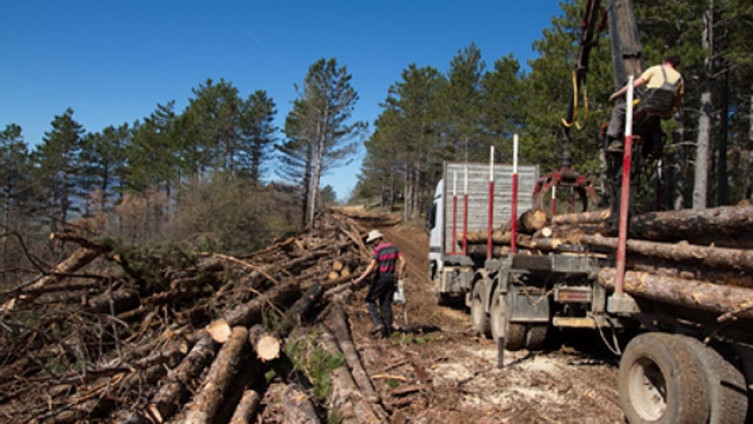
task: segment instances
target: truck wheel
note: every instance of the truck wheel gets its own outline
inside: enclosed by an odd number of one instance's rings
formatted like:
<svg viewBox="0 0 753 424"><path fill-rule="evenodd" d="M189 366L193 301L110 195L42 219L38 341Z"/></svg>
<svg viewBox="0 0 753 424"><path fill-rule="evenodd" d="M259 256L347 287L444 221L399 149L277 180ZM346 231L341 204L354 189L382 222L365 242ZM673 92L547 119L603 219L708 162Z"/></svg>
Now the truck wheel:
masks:
<svg viewBox="0 0 753 424"><path fill-rule="evenodd" d="M471 317L473 326L482 337L490 337L489 319L487 314L484 309L484 298L483 283L479 282L474 287L471 308Z"/></svg>
<svg viewBox="0 0 753 424"><path fill-rule="evenodd" d="M444 293L435 292L434 295L435 301L438 306L448 306L450 303L450 297L448 294Z"/></svg>
<svg viewBox="0 0 753 424"><path fill-rule="evenodd" d="M525 345L526 335L526 325L522 323L507 323L507 331L505 344L505 348L510 351L517 351L523 349Z"/></svg>
<svg viewBox="0 0 753 424"><path fill-rule="evenodd" d="M678 336L680 340L688 346L691 352L702 365L701 373L705 379L710 409L709 424L738 423L745 422L748 406L747 388L744 376L738 369L713 348L692 337Z"/></svg>
<svg viewBox="0 0 753 424"><path fill-rule="evenodd" d="M525 348L528 350L540 350L543 348L546 338L548 328L548 324L529 324L527 328L526 335Z"/></svg>
<svg viewBox="0 0 753 424"><path fill-rule="evenodd" d="M618 376L619 400L628 422L633 423L706 423L709 415L709 406L705 384L700 367L689 347L675 336L661 333L644 333L631 340L620 361Z"/></svg>
<svg viewBox="0 0 753 424"><path fill-rule="evenodd" d="M502 297L501 299L499 293L495 290L493 297L490 312L490 323L492 338L495 341L502 337L506 337L506 327L507 323L506 318L506 303Z"/></svg>

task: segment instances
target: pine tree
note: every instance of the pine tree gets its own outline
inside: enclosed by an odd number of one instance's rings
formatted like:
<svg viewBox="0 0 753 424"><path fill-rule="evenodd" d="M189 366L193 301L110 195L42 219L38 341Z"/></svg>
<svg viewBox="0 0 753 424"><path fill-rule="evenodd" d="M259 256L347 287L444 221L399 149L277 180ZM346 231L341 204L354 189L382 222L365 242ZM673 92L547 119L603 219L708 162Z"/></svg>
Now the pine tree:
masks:
<svg viewBox="0 0 753 424"><path fill-rule="evenodd" d="M259 183L262 175L265 171L263 164L271 154L271 148L275 140L274 136L278 129L273 124L276 113L275 102L262 90L257 90L243 102L241 113L241 149L238 160L252 182Z"/></svg>
<svg viewBox="0 0 753 424"><path fill-rule="evenodd" d="M52 130L45 133L42 144L38 145L34 153L37 174L36 179L41 185L46 205L49 226L51 231L58 231L67 223L71 212L79 212L77 197L80 199L83 194L80 189L79 157L82 147L83 126L73 119L73 110L69 107L64 114L55 116L51 124Z"/></svg>
<svg viewBox="0 0 753 424"><path fill-rule="evenodd" d="M350 83L352 75L348 73L345 66L338 67L335 58L327 60L322 58L310 66L302 87L298 88L298 107L293 109L290 113L301 115L295 117L296 125L286 126L286 135L292 140L298 140L291 145L298 148L300 152L310 152L310 167L307 171L308 182L305 219L307 228L312 228L314 223L314 215L318 201L320 179L327 169L346 164L355 151L357 145L354 139L361 136L367 125L362 122L349 123L358 95ZM299 145L298 141L305 141L306 147ZM305 153L301 156L309 157Z"/></svg>

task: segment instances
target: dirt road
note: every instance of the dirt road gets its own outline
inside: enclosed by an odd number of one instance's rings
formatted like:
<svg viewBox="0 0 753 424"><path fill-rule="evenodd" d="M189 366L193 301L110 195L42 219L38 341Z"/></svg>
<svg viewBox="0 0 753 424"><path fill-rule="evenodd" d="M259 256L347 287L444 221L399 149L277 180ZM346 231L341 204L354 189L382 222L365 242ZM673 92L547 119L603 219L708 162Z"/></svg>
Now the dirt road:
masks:
<svg viewBox="0 0 753 424"><path fill-rule="evenodd" d="M506 352L504 369L497 368L497 349L493 341L475 336L465 309L436 306L431 285L426 274L428 237L422 229L403 226L380 227L386 238L400 248L409 264L409 274L406 283L408 326L403 322L403 307L394 307L395 324L403 328L389 339L374 339L369 334L370 324L363 302L365 290L359 291L348 309L354 339L366 369L376 384L386 408L391 411L394 423L621 423L625 420L618 402L616 387L617 369L613 358L601 350L600 341L588 334L568 334L563 342L541 352Z"/></svg>

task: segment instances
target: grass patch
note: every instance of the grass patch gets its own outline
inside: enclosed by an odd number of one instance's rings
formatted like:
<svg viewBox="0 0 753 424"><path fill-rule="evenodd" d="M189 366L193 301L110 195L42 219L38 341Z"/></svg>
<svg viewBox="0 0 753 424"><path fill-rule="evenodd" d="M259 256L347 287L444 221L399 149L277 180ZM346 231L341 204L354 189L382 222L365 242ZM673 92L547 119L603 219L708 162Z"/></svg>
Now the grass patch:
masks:
<svg viewBox="0 0 753 424"><path fill-rule="evenodd" d="M346 364L344 356L340 354L332 354L318 346L316 341L319 336L315 333L311 333L306 337L286 345L285 350L287 355L293 363L296 370L305 374L313 385L313 396L320 400L325 401L330 394L332 389L330 374L332 371Z"/></svg>

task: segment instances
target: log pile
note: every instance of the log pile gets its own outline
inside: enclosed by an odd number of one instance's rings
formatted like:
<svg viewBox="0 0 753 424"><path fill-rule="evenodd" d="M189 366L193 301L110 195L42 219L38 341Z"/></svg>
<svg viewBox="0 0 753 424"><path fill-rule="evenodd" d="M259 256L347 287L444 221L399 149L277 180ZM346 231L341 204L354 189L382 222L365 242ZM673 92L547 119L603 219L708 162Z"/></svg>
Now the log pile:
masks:
<svg viewBox="0 0 753 424"><path fill-rule="evenodd" d="M697 310L704 310L719 316L720 321L736 317L753 319L753 202L741 202L740 204L696 211L690 210L654 212L631 216L628 225L626 291L638 297ZM613 258L617 248L616 227L609 224L609 211L597 211L556 216L538 228L519 224L517 239L518 252L522 254L575 253ZM511 232L507 223L493 232L494 256L506 255L510 252ZM486 231L468 234L470 256L486 257ZM615 274L614 268L605 268L599 275L598 282L611 290L614 286ZM527 211L521 217L519 222L533 212Z"/></svg>
<svg viewBox="0 0 753 424"><path fill-rule="evenodd" d="M320 349L328 349L334 355L348 355L347 366L339 366L331 375L348 383L329 395L328 403L352 422L365 422L352 415L368 412L371 422L383 422L388 416L370 388L363 383L361 371L354 379L349 370L357 368L357 355L348 339L347 323L340 307L326 307L331 299L347 296L352 275L368 261L363 230L343 214L324 215L317 230L280 241L270 247L238 258L216 253L188 252L175 248L159 251L123 248L111 242L64 237L76 247L67 259L37 278L0 293L0 417L11 422L84 422L159 423L168 421L253 423L268 381L263 377L272 370L283 380L291 407L289 420L317 422L323 417L322 400L310 400L311 393L301 388L301 377L288 381L288 338L292 330L312 332L307 323L333 318L338 339L331 335L322 339Z"/></svg>

